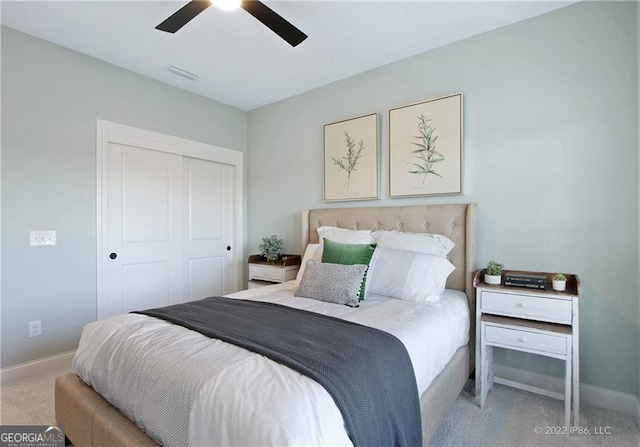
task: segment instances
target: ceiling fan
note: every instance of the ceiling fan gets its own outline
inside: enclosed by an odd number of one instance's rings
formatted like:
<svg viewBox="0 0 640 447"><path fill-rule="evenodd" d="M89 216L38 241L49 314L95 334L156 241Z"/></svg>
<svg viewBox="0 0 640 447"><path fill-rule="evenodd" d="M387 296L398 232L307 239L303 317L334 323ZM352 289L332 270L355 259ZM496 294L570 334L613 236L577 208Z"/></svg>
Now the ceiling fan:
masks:
<svg viewBox="0 0 640 447"><path fill-rule="evenodd" d="M214 0L210 1L192 0L156 27L159 30L171 33L175 33L204 10L213 4L222 9L234 9L241 7L294 47L304 41L308 36L260 1L256 0Z"/></svg>

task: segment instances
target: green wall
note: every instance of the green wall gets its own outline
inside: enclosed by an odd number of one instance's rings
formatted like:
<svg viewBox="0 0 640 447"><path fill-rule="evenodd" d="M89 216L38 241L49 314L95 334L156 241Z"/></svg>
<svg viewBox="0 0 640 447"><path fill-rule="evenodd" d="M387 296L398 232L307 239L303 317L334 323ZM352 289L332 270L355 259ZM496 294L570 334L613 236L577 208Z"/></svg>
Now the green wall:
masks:
<svg viewBox="0 0 640 447"><path fill-rule="evenodd" d="M69 350L75 349L83 325L96 319L96 119L102 119L238 150L245 151L247 144L247 112L189 93L2 26L2 367ZM57 247L29 248L29 230L57 230ZM27 321L42 319L43 337L28 338Z"/></svg>
<svg viewBox="0 0 640 447"><path fill-rule="evenodd" d="M478 267L495 258L511 269L576 272L584 285L580 308L581 382L639 395L640 355L638 261L638 65L636 7L634 2L582 2L557 11L442 47L249 112L248 204L248 248L255 251L262 236L275 233L284 238L288 252L300 252L299 210L316 207L394 205L473 201L479 203L479 240ZM388 108L457 92L464 93L464 194L460 196L401 199L388 199L387 174ZM382 199L375 202L322 203L323 164L322 125L375 112L380 112ZM511 353L497 356L500 363L540 373L561 376L564 367L560 361Z"/></svg>
<svg viewBox="0 0 640 447"><path fill-rule="evenodd" d="M262 236L275 233L285 238L288 252L300 252L300 209L317 207L389 205L474 201L479 204L479 267L491 259L501 260L510 268L576 272L581 276L584 295L581 302L581 368L582 382L640 395L640 354L639 223L638 66L640 47L636 30L640 15L634 2L585 2L406 59L247 113L185 92L2 26L2 367L74 349L82 326L96 317L95 254L95 121L99 118L239 150L247 150L248 252L255 252ZM460 196L400 199L387 198L387 109L454 92L464 93L464 194ZM379 111L381 140L381 201L322 203L323 155L322 124ZM548 374L561 375L562 364L532 356L499 355L500 363ZM39 229L57 229L59 242L55 248L29 249L27 232ZM44 336L28 339L27 321L42 319Z"/></svg>
<svg viewBox="0 0 640 447"><path fill-rule="evenodd" d="M640 32L638 29L640 26L640 7L636 2L636 25L635 32L636 30L637 72L638 92L636 113L638 117L638 121L636 126L638 146L638 151L640 154ZM636 404L636 420L640 422L640 401ZM639 363L638 385L638 396L640 400L640 364ZM640 323L640 292L639 290L638 303L638 320ZM638 199L640 202L640 186L639 184ZM640 239L639 241L639 257L640 255ZM640 277L640 270L638 273L638 277ZM640 346L640 337L639 339L639 348ZM639 223L640 221L640 213L639 215ZM640 329L639 332L639 338L640 336ZM639 361L640 363L640 355L639 357Z"/></svg>

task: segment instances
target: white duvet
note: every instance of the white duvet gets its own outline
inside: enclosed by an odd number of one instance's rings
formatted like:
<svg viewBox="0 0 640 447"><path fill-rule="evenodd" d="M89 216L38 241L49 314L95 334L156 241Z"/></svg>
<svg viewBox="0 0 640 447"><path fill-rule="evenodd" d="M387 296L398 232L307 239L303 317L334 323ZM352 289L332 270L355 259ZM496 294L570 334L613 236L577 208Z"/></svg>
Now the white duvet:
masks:
<svg viewBox="0 0 640 447"><path fill-rule="evenodd" d="M341 414L327 391L311 379L262 356L161 320L137 314L126 314L91 323L84 328L73 366L79 377L125 414L157 442L164 445L216 446L221 445L351 445ZM267 301L333 316L387 331L402 340L411 358L420 394L424 392L460 346L468 342L470 316L466 297L462 292L446 290L438 302L423 304L372 296L367 298L358 309L294 296L297 284L293 282L249 290L229 295L234 298Z"/></svg>

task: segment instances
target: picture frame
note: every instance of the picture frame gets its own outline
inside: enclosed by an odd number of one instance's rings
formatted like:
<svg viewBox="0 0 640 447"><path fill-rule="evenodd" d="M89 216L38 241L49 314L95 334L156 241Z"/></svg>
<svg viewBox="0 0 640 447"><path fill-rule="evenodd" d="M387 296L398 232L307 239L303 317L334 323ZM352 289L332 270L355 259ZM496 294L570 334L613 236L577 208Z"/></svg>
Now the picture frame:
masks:
<svg viewBox="0 0 640 447"><path fill-rule="evenodd" d="M378 112L324 125L324 179L323 198L324 202L341 201L366 200L379 199L379 175Z"/></svg>
<svg viewBox="0 0 640 447"><path fill-rule="evenodd" d="M462 194L463 136L463 100L462 93L458 93L395 108L389 110L389 197L403 197Z"/></svg>

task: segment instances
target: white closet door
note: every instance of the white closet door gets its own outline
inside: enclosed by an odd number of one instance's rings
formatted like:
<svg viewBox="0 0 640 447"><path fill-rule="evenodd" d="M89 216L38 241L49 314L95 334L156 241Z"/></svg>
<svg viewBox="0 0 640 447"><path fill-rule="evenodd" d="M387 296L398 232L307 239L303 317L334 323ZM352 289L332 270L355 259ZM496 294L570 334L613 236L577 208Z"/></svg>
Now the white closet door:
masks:
<svg viewBox="0 0 640 447"><path fill-rule="evenodd" d="M241 255L243 240L243 156L241 152L110 122L97 120L97 197L98 205L97 314L98 318L236 292L240 290L244 261Z"/></svg>
<svg viewBox="0 0 640 447"><path fill-rule="evenodd" d="M108 144L107 193L107 243L109 260L103 264L106 268L104 272L106 299L105 317L112 315L177 303L183 300L185 289L182 255L184 216L184 187L182 179L182 156L113 143Z"/></svg>
<svg viewBox="0 0 640 447"><path fill-rule="evenodd" d="M184 157L183 170L186 209L185 214L184 255L187 290L185 299L190 301L212 296L219 296L234 291L237 280L232 261L233 239L234 176L235 168L230 165L199 159Z"/></svg>

